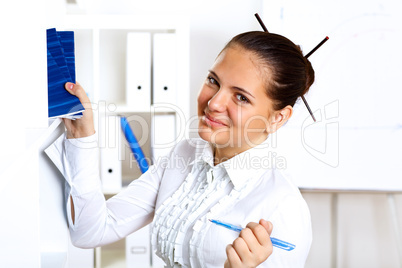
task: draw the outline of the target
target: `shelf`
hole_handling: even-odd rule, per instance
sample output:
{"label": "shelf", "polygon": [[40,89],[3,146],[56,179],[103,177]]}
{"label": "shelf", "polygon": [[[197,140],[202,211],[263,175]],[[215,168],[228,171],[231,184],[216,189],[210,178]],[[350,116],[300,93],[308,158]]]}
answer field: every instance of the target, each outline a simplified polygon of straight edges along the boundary
{"label": "shelf", "polygon": [[107,113],[107,114],[112,115],[126,114],[141,113],[165,114],[174,114],[178,113],[177,110],[179,108],[171,105],[166,105],[162,104],[158,105],[152,105],[148,111],[140,111],[133,109],[134,108],[125,104],[108,104]]}
{"label": "shelf", "polygon": [[98,259],[101,262],[96,266],[104,268],[125,268],[127,267],[126,262],[125,243],[125,239],[121,239],[121,240],[115,242],[111,244],[100,247],[102,248],[97,248],[96,254],[99,254]]}
{"label": "shelf", "polygon": [[126,263],[125,250],[124,248],[122,249],[108,249],[106,250],[102,249],[101,258],[102,267],[105,268],[127,268]]}
{"label": "shelf", "polygon": [[124,183],[120,190],[116,191],[103,191],[103,193],[107,199],[113,196],[126,189],[127,189],[129,183],[127,184],[128,183]]}
{"label": "shelf", "polygon": [[26,138],[26,147],[27,151],[29,151],[33,149],[36,150],[48,139],[61,123],[63,119],[57,118],[55,119],[49,119],[49,126],[45,129],[41,128],[35,129],[30,129],[29,134]]}
{"label": "shelf", "polygon": [[151,30],[173,31],[180,26],[182,16],[177,16],[174,14],[160,14],[150,17],[149,14],[123,15],[84,15],[65,15],[65,26],[69,28],[80,29],[121,29],[144,30],[148,31]]}
{"label": "shelf", "polygon": [[63,266],[66,261],[67,257],[67,252],[41,252],[41,267],[63,267]]}
{"label": "shelf", "polygon": [[[142,174],[135,160],[123,134],[118,120],[112,116],[126,116],[132,129],[142,148],[147,159],[153,159],[152,143],[156,140],[152,135],[156,118],[161,118],[170,124],[168,128],[179,134],[184,127],[185,115],[189,114],[189,29],[188,16],[174,12],[167,12],[163,9],[163,12],[143,12],[143,14],[125,15],[69,14],[64,16],[64,28],[75,32],[77,80],[83,85],[93,103],[95,129],[100,134],[101,154],[101,179],[103,171],[104,188],[103,193],[107,199],[127,188],[127,185]],[[176,37],[176,45],[175,49],[176,61],[174,66],[175,72],[177,96],[172,103],[161,103],[168,100],[162,99],[141,112],[134,106],[128,105],[126,89],[127,79],[127,35],[132,32],[150,32],[152,43],[156,34],[161,33],[174,33]],[[120,247],[104,246],[96,250],[97,267],[126,267],[124,245],[120,243]],[[113,173],[122,175],[117,177],[121,182],[107,175]],[[161,133],[166,133],[166,127],[162,127]],[[109,156],[118,156],[116,161]],[[164,115],[170,119],[166,121]],[[154,95],[150,94],[150,98]]]}

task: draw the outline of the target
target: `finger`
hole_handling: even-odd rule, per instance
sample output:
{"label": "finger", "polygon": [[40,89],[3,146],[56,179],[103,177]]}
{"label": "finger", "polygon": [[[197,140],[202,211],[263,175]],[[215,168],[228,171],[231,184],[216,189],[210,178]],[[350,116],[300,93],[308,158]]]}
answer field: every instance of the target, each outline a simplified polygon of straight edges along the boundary
{"label": "finger", "polygon": [[62,119],[64,123],[67,128],[71,126],[71,119],[63,118]]}
{"label": "finger", "polygon": [[243,263],[247,262],[251,259],[252,255],[247,243],[246,242],[242,237],[238,237],[238,238],[234,240],[232,245],[236,252],[242,262]]}
{"label": "finger", "polygon": [[81,103],[84,107],[86,109],[91,107],[90,101],[85,91],[79,83],[73,84],[75,83],[67,82],[65,85],[65,89],[71,94],[75,96],[79,99]]}
{"label": "finger", "polygon": [[[230,268],[231,267],[235,267],[241,265],[241,260],[236,251],[230,243],[226,248],[227,260]],[[225,266],[226,268],[226,265]]]}
{"label": "finger", "polygon": [[[262,246],[251,228],[255,228],[254,224],[255,225],[259,226],[258,225],[257,223],[249,223],[246,228],[245,228],[241,231],[239,236],[244,240],[246,244],[249,251],[253,253],[256,253],[260,251],[261,246]],[[265,233],[266,233],[265,229],[262,227],[261,227]]]}
{"label": "finger", "polygon": [[263,219],[261,219],[259,223],[265,228],[269,235],[271,235],[273,228],[273,224],[270,222]]}
{"label": "finger", "polygon": [[252,231],[253,235],[258,242],[258,244],[264,247],[268,247],[269,246],[271,242],[270,239],[269,234],[265,227],[261,224],[261,220],[260,219],[260,224],[254,223],[252,222],[247,225],[247,229],[248,228]]}

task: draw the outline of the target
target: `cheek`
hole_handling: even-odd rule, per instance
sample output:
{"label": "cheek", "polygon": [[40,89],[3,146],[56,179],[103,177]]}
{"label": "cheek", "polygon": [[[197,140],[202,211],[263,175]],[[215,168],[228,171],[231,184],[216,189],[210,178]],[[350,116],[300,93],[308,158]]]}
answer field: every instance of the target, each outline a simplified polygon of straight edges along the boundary
{"label": "cheek", "polygon": [[248,114],[243,112],[241,115],[232,117],[234,125],[238,127],[243,129],[243,131],[252,130],[262,130],[266,129],[267,125],[267,118],[264,116],[258,114],[252,113],[254,114]]}
{"label": "cheek", "polygon": [[213,97],[213,93],[212,90],[207,89],[209,88],[202,87],[199,94],[197,99],[198,107],[199,112],[201,112],[207,107],[209,100]]}
{"label": "cheek", "polygon": [[239,129],[239,128],[243,128],[244,122],[242,121],[246,121],[242,119],[244,119],[244,113],[242,113],[242,110],[237,107],[228,106],[227,109],[228,116],[230,119],[232,123],[233,127]]}
{"label": "cheek", "polygon": [[244,122],[245,128],[249,129],[258,130],[264,130],[267,128],[268,124],[267,118],[260,115],[255,115],[249,118],[248,118],[247,122]]}

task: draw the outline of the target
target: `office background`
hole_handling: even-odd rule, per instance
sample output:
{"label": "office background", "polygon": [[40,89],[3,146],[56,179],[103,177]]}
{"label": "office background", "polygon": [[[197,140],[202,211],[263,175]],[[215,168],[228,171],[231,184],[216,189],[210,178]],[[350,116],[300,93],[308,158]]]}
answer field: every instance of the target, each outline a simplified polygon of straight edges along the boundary
{"label": "office background", "polygon": [[[237,33],[252,30],[261,30],[254,17],[254,13],[264,14],[264,20],[269,28],[274,27],[270,23],[271,6],[277,7],[278,3],[262,0],[242,1],[238,0],[202,1],[148,1],[146,5],[141,1],[77,1],[80,8],[74,7],[74,1],[67,1],[71,5],[67,7],[65,1],[27,1],[23,0],[0,4],[1,29],[4,40],[1,45],[1,58],[6,60],[1,62],[2,99],[1,171],[0,200],[2,213],[1,234],[3,243],[0,249],[0,266],[11,263],[15,267],[21,267],[24,260],[39,268],[41,264],[42,252],[45,247],[61,247],[68,242],[65,228],[60,227],[60,236],[55,236],[54,243],[38,246],[41,239],[49,239],[50,235],[37,230],[43,227],[43,222],[49,215],[40,210],[38,200],[43,199],[48,192],[53,190],[52,186],[40,189],[40,178],[39,165],[35,164],[35,155],[27,152],[25,140],[28,134],[28,140],[35,140],[32,129],[48,128],[46,106],[35,107],[32,103],[43,103],[47,92],[35,90],[35,84],[46,84],[46,78],[40,73],[46,73],[46,63],[40,55],[33,52],[40,39],[45,37],[45,28],[63,24],[61,20],[63,13],[72,12],[94,14],[136,15],[139,11],[157,13],[176,12],[188,17],[189,36],[188,51],[189,68],[186,74],[189,84],[188,101],[195,103],[198,90],[217,54],[228,40]],[[365,191],[363,184],[358,191],[337,191],[333,189],[318,191],[306,190],[302,192],[309,205],[312,216],[314,241],[305,267],[402,267],[401,250],[397,248],[402,234],[394,231],[402,229],[402,196],[396,188],[390,191],[393,195],[391,200],[385,189],[381,192]],[[351,17],[370,14],[375,10],[387,17],[402,11],[399,1],[393,0],[380,3],[373,1],[354,1],[346,8]],[[323,13],[322,20],[327,16],[334,20],[343,2],[329,6],[312,1],[305,1],[311,12]],[[313,94],[320,89],[313,86],[311,95],[306,96],[312,107],[321,108],[329,102],[321,103],[318,94]],[[325,36],[312,36],[311,32],[330,35],[331,31],[327,33],[322,29],[309,32],[311,28],[303,29],[311,38],[310,44],[304,44],[306,50]],[[382,116],[394,118],[399,114],[396,105],[390,105],[389,116]],[[76,76],[90,90],[92,81]],[[196,106],[191,104],[188,108],[190,115],[196,115]],[[51,209],[62,209],[61,200],[57,200]],[[392,155],[393,149],[384,149],[393,159],[401,159]],[[401,173],[396,169],[391,172],[400,180]],[[337,99],[341,105],[351,102],[343,98]],[[63,226],[65,218],[59,218],[57,224]],[[302,28],[303,20],[301,15],[298,27]],[[380,20],[373,16],[373,25]],[[373,78],[360,73],[363,79]],[[378,183],[387,178],[378,177]],[[82,253],[84,258],[88,259],[88,254]],[[75,249],[69,248],[70,256]],[[79,267],[70,262],[70,267]],[[375,48],[375,42],[369,45]],[[60,132],[55,132],[48,136],[55,135]],[[324,77],[331,77],[327,72]],[[396,60],[401,54],[396,54]],[[387,90],[384,95],[390,95]],[[342,106],[338,106],[341,113]]]}

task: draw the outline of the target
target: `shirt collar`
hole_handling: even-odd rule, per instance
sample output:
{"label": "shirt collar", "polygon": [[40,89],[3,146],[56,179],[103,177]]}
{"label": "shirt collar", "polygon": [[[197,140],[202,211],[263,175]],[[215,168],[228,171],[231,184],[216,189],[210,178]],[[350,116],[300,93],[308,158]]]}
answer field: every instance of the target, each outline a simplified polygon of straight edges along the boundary
{"label": "shirt collar", "polygon": [[269,149],[268,138],[265,141],[221,163],[214,167],[214,149],[212,145],[208,143],[201,149],[195,159],[195,162],[202,164],[207,163],[212,169],[221,168],[225,168],[228,175],[233,184],[235,189],[240,189],[252,178],[256,178],[261,176],[263,172],[272,167],[272,159],[274,156]]}
{"label": "shirt collar", "polygon": [[268,139],[260,144],[245,151],[237,155],[222,163],[221,163],[225,168],[233,184],[235,189],[241,189],[250,179],[255,178],[259,178],[270,166],[272,157],[269,148]]}

